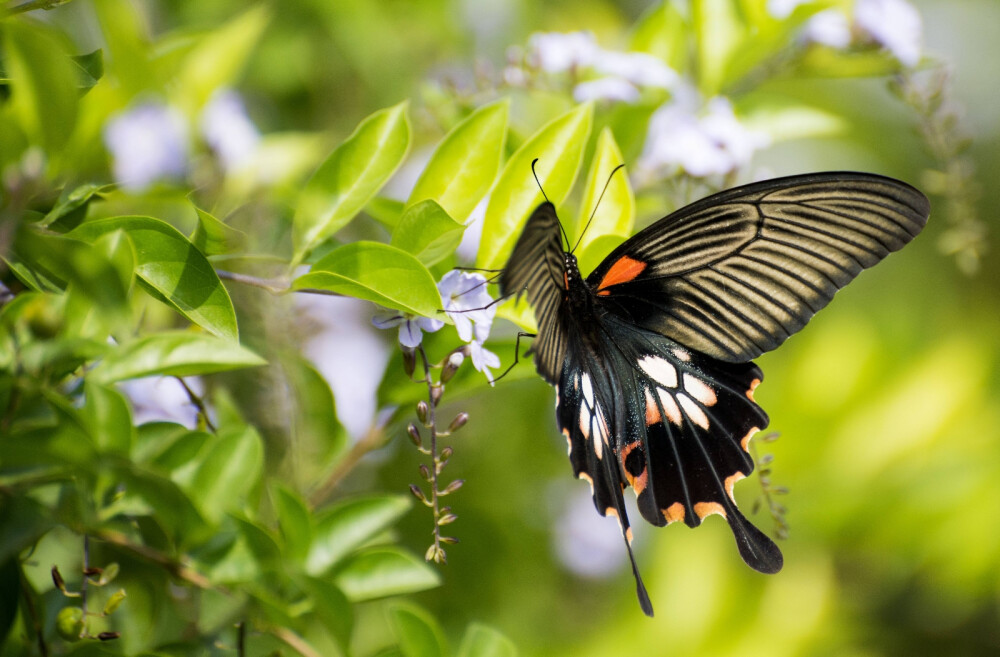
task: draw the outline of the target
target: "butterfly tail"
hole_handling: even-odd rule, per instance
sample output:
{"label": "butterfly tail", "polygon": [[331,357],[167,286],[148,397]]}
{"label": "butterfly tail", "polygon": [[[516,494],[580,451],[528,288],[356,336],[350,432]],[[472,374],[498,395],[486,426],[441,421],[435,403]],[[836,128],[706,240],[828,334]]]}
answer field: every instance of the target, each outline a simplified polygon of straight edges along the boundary
{"label": "butterfly tail", "polygon": [[628,554],[636,584],[636,590],[638,601],[643,612],[649,617],[653,617],[654,615],[652,604],[640,574],[634,557],[628,533],[623,532]]}
{"label": "butterfly tail", "polygon": [[766,574],[774,574],[781,570],[783,563],[783,556],[778,546],[763,532],[749,521],[733,504],[727,510],[726,517],[734,535],[740,555],[748,566],[759,572]]}

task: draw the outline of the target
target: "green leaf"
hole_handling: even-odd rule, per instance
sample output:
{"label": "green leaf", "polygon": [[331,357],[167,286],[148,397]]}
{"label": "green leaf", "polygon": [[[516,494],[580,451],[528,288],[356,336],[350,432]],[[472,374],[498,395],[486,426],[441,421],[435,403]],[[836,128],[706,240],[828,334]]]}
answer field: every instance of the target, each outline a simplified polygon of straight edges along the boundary
{"label": "green leaf", "polygon": [[639,19],[634,28],[630,40],[631,50],[652,54],[660,58],[675,71],[682,73],[688,68],[688,28],[683,15],[673,2],[664,1],[657,3]]}
{"label": "green leaf", "polygon": [[314,264],[310,272],[293,281],[291,290],[315,289],[372,301],[386,307],[417,315],[446,320],[446,315],[439,312],[442,302],[433,277],[423,264],[413,256],[395,247],[375,242],[359,241],[342,246],[332,251]]}
{"label": "green leaf", "polygon": [[128,455],[135,440],[135,431],[128,403],[124,396],[113,388],[99,384],[87,378],[84,384],[84,393],[85,401],[83,412],[91,426],[91,433],[95,438],[95,445],[101,452]]}
{"label": "green leaf", "polygon": [[456,222],[435,200],[425,200],[409,207],[404,213],[393,233],[391,244],[414,255],[426,266],[430,267],[453,253],[461,241],[465,228],[463,224]]}
{"label": "green leaf", "polygon": [[77,74],[67,52],[67,46],[55,32],[37,23],[28,23],[20,19],[6,21],[3,31],[6,70],[12,80],[12,108],[22,127],[34,142],[41,143],[50,154],[60,152],[74,131],[78,110]]}
{"label": "green leaf", "polygon": [[354,621],[352,606],[342,591],[326,579],[306,577],[301,580],[302,586],[309,594],[314,604],[314,612],[322,624],[338,641],[345,654],[350,654],[349,649]]}
{"label": "green leaf", "polygon": [[247,236],[244,232],[230,226],[213,215],[199,208],[195,208],[198,216],[198,224],[191,238],[191,243],[207,256],[227,254],[243,250],[247,242]]}
{"label": "green leaf", "polygon": [[79,87],[82,91],[86,91],[95,86],[104,74],[104,67],[103,52],[100,48],[84,55],[74,56],[71,59],[77,68],[78,83]]}
{"label": "green leaf", "polygon": [[434,618],[425,610],[415,605],[397,602],[389,605],[387,613],[401,651],[405,657],[445,657],[449,654],[442,629]]}
{"label": "green leaf", "polygon": [[279,482],[271,482],[271,498],[275,508],[279,528],[284,541],[285,549],[284,553],[289,561],[299,564],[304,563],[308,555],[313,538],[313,527],[312,516],[305,502],[297,492]]}
{"label": "green leaf", "polygon": [[264,365],[266,361],[240,345],[206,334],[189,331],[172,331],[159,333],[127,342],[110,351],[104,359],[91,371],[90,376],[99,383],[107,383],[153,375],[182,376],[198,375]]}
{"label": "green leaf", "polygon": [[439,573],[414,555],[393,547],[380,547],[364,551],[349,559],[334,577],[334,581],[352,602],[357,602],[422,591],[439,586],[442,582]]}
{"label": "green leaf", "polygon": [[340,503],[325,511],[317,521],[314,537],[307,559],[306,569],[309,574],[316,576],[322,575],[353,550],[400,519],[412,507],[409,498],[395,495],[381,495],[355,499]]}
{"label": "green leaf", "polygon": [[512,641],[496,629],[480,623],[471,623],[467,629],[458,652],[458,657],[516,657],[519,652]]}
{"label": "green leaf", "polygon": [[187,55],[177,76],[176,87],[178,91],[177,97],[192,113],[202,108],[215,90],[234,85],[254,49],[259,43],[260,37],[270,18],[270,11],[266,5],[261,4],[249,10],[204,36]]}
{"label": "green leaf", "polygon": [[345,225],[371,200],[400,165],[409,148],[410,128],[407,113],[408,102],[376,112],[364,120],[349,138],[334,150],[316,171],[301,193],[293,220],[293,239],[296,262],[301,262],[310,251]]}
{"label": "green leaf", "polygon": [[128,465],[124,467],[116,468],[115,472],[124,486],[126,495],[135,495],[142,499],[150,508],[150,516],[158,523],[171,539],[184,546],[197,544],[214,533],[214,529],[207,523],[189,496],[173,481],[163,476]]}
{"label": "green leaf", "polygon": [[[609,128],[605,128],[601,133],[596,146],[586,184],[575,229],[572,233],[574,245],[579,239],[579,248],[584,248],[598,238],[607,235],[619,235],[627,238],[631,233],[635,217],[635,200],[625,169],[610,174],[616,167],[624,163],[621,153]],[[580,232],[586,225],[592,214],[593,218],[581,241]]]}
{"label": "green leaf", "polygon": [[481,198],[488,192],[496,177],[503,155],[509,109],[509,99],[504,99],[478,109],[453,129],[440,143],[411,192],[408,205],[412,205],[427,199],[435,200],[453,218],[459,222],[464,223]]}
{"label": "green leaf", "polygon": [[365,212],[388,229],[390,231],[394,230],[401,218],[406,205],[401,201],[384,197],[374,197],[365,207]]}
{"label": "green leaf", "polygon": [[588,275],[619,245],[625,240],[624,236],[611,234],[598,237],[589,243],[585,249],[578,250],[578,264],[579,270],[584,277]]}
{"label": "green leaf", "polygon": [[587,103],[576,108],[548,123],[518,149],[506,165],[492,193],[486,212],[477,262],[479,267],[490,269],[503,267],[530,213],[544,199],[532,175],[531,162],[537,158],[536,172],[539,180],[550,200],[558,206],[570,191],[580,166],[583,152],[590,134],[594,105]]}
{"label": "green leaf", "polygon": [[691,10],[696,39],[698,86],[705,96],[709,97],[718,93],[727,81],[727,72],[731,61],[740,53],[739,48],[743,44],[746,29],[737,6],[737,0],[693,0]]}
{"label": "green leaf", "polygon": [[209,453],[199,467],[190,486],[190,492],[208,521],[218,522],[225,511],[237,509],[242,502],[242,498],[257,482],[263,467],[263,443],[256,430],[249,426],[221,430],[217,441],[212,444]]}
{"label": "green leaf", "polygon": [[115,186],[111,185],[99,185],[91,183],[86,183],[63,193],[53,209],[47,213],[40,224],[56,232],[67,232],[78,226],[84,219],[90,202],[100,199]]}
{"label": "green leaf", "polygon": [[292,402],[294,406],[291,423],[294,433],[295,452],[293,458],[297,481],[309,484],[327,476],[336,459],[344,450],[348,441],[347,433],[338,419],[333,395],[327,382],[311,363],[296,352],[290,352],[281,359],[281,364],[292,392]]}
{"label": "green leaf", "polygon": [[94,242],[102,235],[118,230],[124,230],[135,247],[136,259],[135,273],[141,281],[186,317],[212,333],[235,342],[239,338],[235,312],[228,293],[209,262],[198,249],[170,224],[151,217],[124,216],[85,222],[67,236],[87,242]]}

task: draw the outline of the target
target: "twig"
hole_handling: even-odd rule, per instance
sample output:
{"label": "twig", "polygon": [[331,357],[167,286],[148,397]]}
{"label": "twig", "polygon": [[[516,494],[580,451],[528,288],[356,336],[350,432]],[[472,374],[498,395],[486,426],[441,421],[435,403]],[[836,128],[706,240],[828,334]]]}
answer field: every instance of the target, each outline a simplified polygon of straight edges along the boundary
{"label": "twig", "polygon": [[90,568],[90,547],[89,534],[83,534],[83,560],[82,571],[83,575],[80,590],[81,605],[83,624],[81,637],[89,635],[87,624],[88,615],[87,611],[88,595],[88,587]]}
{"label": "twig", "polygon": [[365,455],[383,445],[385,438],[383,427],[379,426],[372,426],[366,434],[359,441],[355,443],[347,454],[342,458],[323,484],[309,496],[309,502],[311,506],[315,507],[323,503],[330,495],[340,482],[358,463]]}
{"label": "twig", "polygon": [[276,637],[285,643],[305,657],[323,657],[318,651],[304,639],[294,632],[286,628],[280,627],[271,627],[268,631]]}
{"label": "twig", "polygon": [[200,415],[204,420],[207,427],[213,434],[218,431],[208,415],[207,409],[203,401],[188,385],[182,377],[176,375],[176,378],[184,389],[188,396],[190,401],[197,409]]}
{"label": "twig", "polygon": [[272,294],[277,295],[284,294],[290,291],[290,287],[287,280],[280,278],[263,278],[221,270],[216,270],[217,275],[222,279],[229,280],[260,288],[265,290]]}
{"label": "twig", "polygon": [[238,657],[245,657],[246,621],[240,621],[237,626],[237,653]]}
{"label": "twig", "polygon": [[416,347],[421,357],[424,373],[424,379],[428,388],[429,409],[426,423],[430,433],[430,455],[432,460],[431,477],[431,497],[430,504],[433,513],[434,525],[433,535],[434,541],[432,548],[428,552],[435,561],[444,560],[445,552],[441,546],[439,524],[440,516],[438,482],[440,468],[437,447],[436,409],[440,398],[440,388],[435,395],[435,386],[431,375],[429,363],[424,349],[422,345]]}
{"label": "twig", "polygon": [[45,10],[49,10],[72,1],[70,0],[33,0],[23,4],[6,9],[5,12],[8,15],[14,15],[40,9]]}
{"label": "twig", "polygon": [[42,626],[32,594],[33,593],[23,573],[20,573],[20,580],[22,592],[24,596],[29,617],[30,616],[32,627],[35,632],[39,650],[41,657],[48,657],[49,653],[44,637]]}
{"label": "twig", "polygon": [[124,535],[113,531],[103,530],[94,533],[94,537],[128,551],[142,558],[162,566],[173,575],[178,578],[203,589],[212,589],[224,592],[228,592],[223,587],[215,586],[203,575],[165,554],[159,551],[144,545],[133,543],[127,539]]}

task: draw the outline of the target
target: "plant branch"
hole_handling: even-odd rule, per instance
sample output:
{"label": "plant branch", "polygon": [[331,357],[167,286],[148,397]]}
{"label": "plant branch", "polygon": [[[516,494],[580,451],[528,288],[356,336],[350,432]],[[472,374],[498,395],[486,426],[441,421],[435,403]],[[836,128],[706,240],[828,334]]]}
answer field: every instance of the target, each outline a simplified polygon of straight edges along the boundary
{"label": "plant branch", "polygon": [[208,414],[207,409],[203,401],[189,386],[186,382],[183,377],[178,376],[174,377],[178,380],[188,396],[190,401],[197,409],[199,414],[204,420],[207,427],[212,433],[216,433],[217,429],[211,420]]}
{"label": "plant branch", "polygon": [[213,585],[205,576],[188,567],[179,561],[159,551],[144,545],[133,543],[123,534],[108,530],[102,530],[94,533],[94,537],[128,551],[146,560],[162,566],[175,577],[203,589],[213,589],[226,592],[224,588]]}
{"label": "plant branch", "polygon": [[31,626],[35,633],[41,657],[48,657],[49,654],[47,645],[45,642],[42,626],[32,594],[33,592],[22,572],[20,578],[21,589],[24,596],[26,606],[31,622]]}
{"label": "plant branch", "polygon": [[310,644],[303,638],[294,632],[286,628],[280,627],[272,627],[267,630],[276,637],[298,652],[305,657],[322,657],[322,655]]}
{"label": "plant branch", "polygon": [[284,294],[290,291],[290,286],[288,281],[283,278],[263,278],[221,270],[215,270],[220,279],[229,280],[240,283],[263,289],[274,295],[279,295]]}
{"label": "plant branch", "polygon": [[70,0],[32,0],[23,4],[11,7],[5,10],[6,15],[14,15],[40,9],[43,10],[49,10],[72,1]]}
{"label": "plant branch", "polygon": [[325,502],[344,477],[349,474],[365,455],[383,445],[386,437],[382,426],[372,426],[366,434],[359,441],[354,444],[350,450],[340,461],[320,487],[315,490],[309,497],[309,503],[313,508]]}

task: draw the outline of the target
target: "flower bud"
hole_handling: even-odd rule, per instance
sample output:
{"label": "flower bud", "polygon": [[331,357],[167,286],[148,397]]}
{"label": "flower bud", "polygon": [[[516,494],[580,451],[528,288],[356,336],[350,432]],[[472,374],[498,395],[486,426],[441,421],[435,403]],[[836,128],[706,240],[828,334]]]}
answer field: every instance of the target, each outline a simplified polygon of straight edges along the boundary
{"label": "flower bud", "polygon": [[426,425],[428,416],[428,406],[426,402],[421,399],[417,404],[416,409],[416,413],[419,420]]}
{"label": "flower bud", "polygon": [[430,482],[432,479],[429,469],[424,463],[419,466],[419,471],[424,480]]}
{"label": "flower bud", "polygon": [[426,503],[426,498],[424,494],[420,488],[414,484],[410,484],[409,489],[412,495],[417,499],[422,502]]}
{"label": "flower bud", "polygon": [[455,374],[463,362],[465,357],[461,350],[456,350],[449,356],[443,368],[441,376],[441,383],[448,383]]}
{"label": "flower bud", "polygon": [[411,422],[407,427],[407,433],[413,444],[419,448],[422,444],[422,440],[418,428]]}
{"label": "flower bud", "polygon": [[443,386],[440,384],[436,384],[431,387],[430,396],[432,404],[436,407],[440,402],[441,398],[443,394]]}
{"label": "flower bud", "polygon": [[404,371],[408,377],[412,378],[416,365],[415,349],[403,346],[402,349]]}
{"label": "flower bud", "polygon": [[452,432],[456,431],[462,427],[467,423],[469,418],[468,413],[464,412],[460,412],[453,420],[449,426],[449,431]]}
{"label": "flower bud", "polygon": [[444,489],[440,493],[440,495],[446,495],[454,492],[461,488],[464,483],[464,480],[459,479],[453,481]]}

